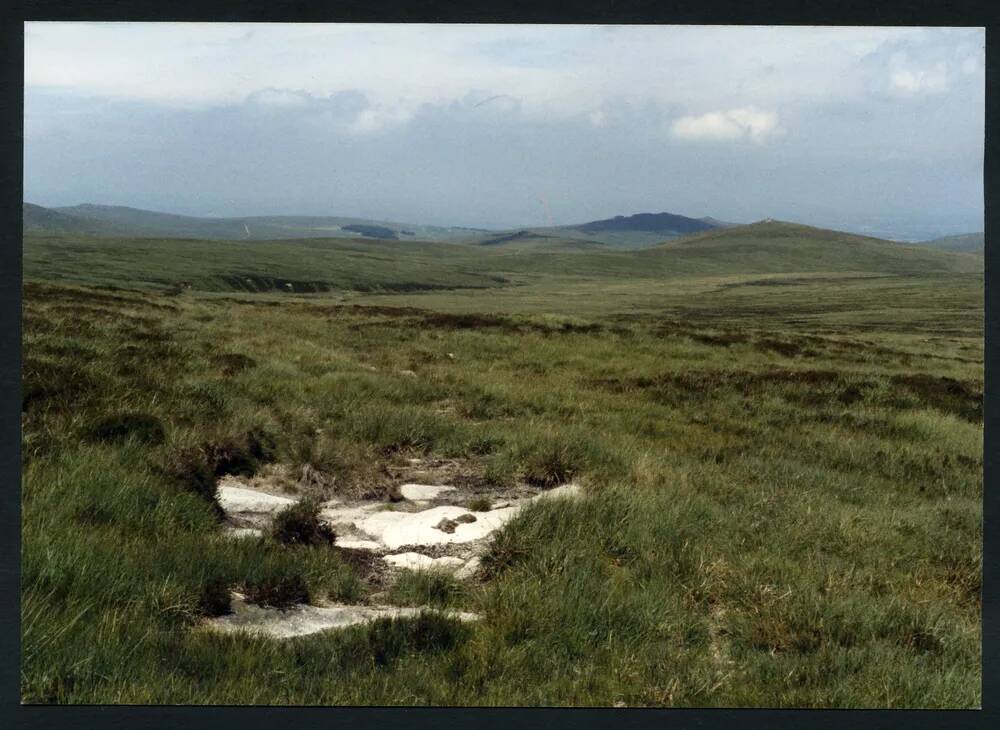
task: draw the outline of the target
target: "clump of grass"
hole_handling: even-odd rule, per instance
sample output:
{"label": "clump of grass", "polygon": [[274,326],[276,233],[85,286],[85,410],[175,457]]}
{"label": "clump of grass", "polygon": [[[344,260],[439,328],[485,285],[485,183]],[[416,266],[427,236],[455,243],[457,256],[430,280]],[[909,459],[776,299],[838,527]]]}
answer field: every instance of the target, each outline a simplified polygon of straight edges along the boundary
{"label": "clump of grass", "polygon": [[331,545],[335,539],[335,533],[328,525],[320,520],[319,516],[320,508],[318,503],[312,500],[302,500],[286,508],[277,514],[271,529],[272,538],[285,545]]}
{"label": "clump of grass", "polygon": [[221,616],[231,612],[231,597],[228,584],[221,578],[214,576],[207,579],[203,585],[197,606],[199,613],[206,616]]}
{"label": "clump of grass", "polygon": [[481,495],[474,498],[467,503],[467,507],[470,511],[481,512],[491,511],[493,503],[491,498],[485,495]]}
{"label": "clump of grass", "polygon": [[389,590],[388,601],[396,605],[414,606],[425,605],[443,608],[458,605],[464,600],[467,594],[467,587],[449,572],[441,570],[403,571]]}
{"label": "clump of grass", "polygon": [[232,409],[233,393],[220,381],[203,379],[188,384],[182,388],[182,393],[188,398],[198,404],[202,412],[216,418],[228,416]]}
{"label": "clump of grass", "polygon": [[518,467],[512,454],[505,450],[494,454],[485,461],[483,477],[486,484],[496,487],[508,487],[514,484],[518,477]]}
{"label": "clump of grass", "polygon": [[294,573],[289,575],[267,576],[244,585],[244,592],[247,601],[264,607],[287,608],[296,604],[309,603],[310,595],[307,584],[301,575]]}
{"label": "clump of grass", "polygon": [[519,456],[524,466],[524,480],[530,485],[543,488],[550,488],[567,482],[582,470],[587,464],[591,456],[590,443],[571,436],[548,434],[523,446]]}
{"label": "clump of grass", "polygon": [[458,426],[450,420],[428,410],[415,407],[399,407],[380,404],[364,407],[352,416],[353,435],[378,447],[383,455],[408,450],[426,453],[436,448],[447,450],[457,447],[461,440]]}
{"label": "clump of grass", "polygon": [[373,623],[368,630],[366,640],[362,646],[377,666],[383,667],[392,664],[406,652],[435,653],[445,652],[455,649],[467,640],[471,634],[471,629],[461,622],[434,612],[427,612],[411,619],[381,619]]}
{"label": "clump of grass", "polygon": [[109,442],[122,441],[131,438],[141,443],[155,445],[163,443],[165,436],[165,429],[160,419],[150,414],[142,413],[121,413],[99,418],[90,423],[85,429],[85,436],[88,440]]}
{"label": "clump of grass", "polygon": [[22,366],[22,412],[28,412],[73,402],[78,403],[83,398],[91,395],[104,384],[82,368],[76,367],[70,361],[41,359],[26,353]]}
{"label": "clump of grass", "polygon": [[214,357],[213,361],[221,370],[224,375],[230,376],[251,368],[256,366],[257,363],[255,359],[246,355],[237,353],[224,353]]}
{"label": "clump of grass", "polygon": [[216,481],[218,477],[229,474],[245,476],[252,476],[262,464],[273,460],[276,450],[274,438],[266,429],[258,427],[248,431],[240,438],[233,438],[210,442],[168,453],[163,470],[173,482],[182,488],[187,489],[212,502],[216,503]]}

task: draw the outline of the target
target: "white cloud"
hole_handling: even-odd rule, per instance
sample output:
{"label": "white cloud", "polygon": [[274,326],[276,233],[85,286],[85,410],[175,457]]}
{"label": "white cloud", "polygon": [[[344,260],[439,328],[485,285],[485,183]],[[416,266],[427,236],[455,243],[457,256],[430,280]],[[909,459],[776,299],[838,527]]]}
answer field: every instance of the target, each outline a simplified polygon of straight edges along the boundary
{"label": "white cloud", "polygon": [[56,88],[90,95],[143,100],[178,106],[238,103],[260,88],[299,89],[318,98],[349,89],[361,89],[374,103],[395,104],[407,97],[414,103],[448,103],[476,88],[520,99],[525,114],[547,119],[585,114],[612,97],[720,109],[720,88],[738,96],[728,104],[780,105],[790,98],[848,96],[858,80],[850,72],[857,59],[889,39],[911,37],[913,29],[879,28],[791,28],[694,26],[253,24],[145,23],[30,23],[25,24],[25,85],[29,88]]}
{"label": "white cloud", "polygon": [[285,89],[265,88],[251,94],[247,98],[247,103],[258,104],[268,107],[293,108],[300,108],[307,107],[313,98],[307,92]]}
{"label": "white cloud", "polygon": [[939,62],[930,67],[921,69],[906,66],[905,60],[900,63],[893,64],[897,67],[890,69],[890,82],[893,89],[904,94],[933,94],[947,92],[950,87],[947,67],[944,62]]}
{"label": "white cloud", "polygon": [[348,128],[353,134],[371,134],[381,132],[398,125],[405,124],[414,116],[414,110],[401,107],[371,107],[362,111]]}
{"label": "white cloud", "polygon": [[769,138],[779,134],[783,131],[779,125],[777,113],[759,110],[753,107],[745,107],[725,111],[711,112],[698,116],[683,116],[674,121],[672,128],[674,135],[682,139],[695,140],[733,141],[748,139],[756,143],[763,143]]}

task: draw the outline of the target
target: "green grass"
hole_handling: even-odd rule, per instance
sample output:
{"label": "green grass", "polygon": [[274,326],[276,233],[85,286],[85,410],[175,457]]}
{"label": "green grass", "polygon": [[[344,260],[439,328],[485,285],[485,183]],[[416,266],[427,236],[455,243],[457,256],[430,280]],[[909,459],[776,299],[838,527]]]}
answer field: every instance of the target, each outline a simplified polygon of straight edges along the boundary
{"label": "green grass", "polygon": [[[744,259],[747,271],[709,270],[724,253],[667,254],[678,242],[641,256],[680,256],[635,277],[634,254],[508,254],[497,268],[398,244],[229,244],[184,243],[29,240],[25,260],[22,551],[22,697],[25,702],[327,704],[973,707],[981,705],[982,427],[982,274],[960,272],[964,258],[880,259],[857,272],[827,259],[812,269]],[[465,584],[438,573],[406,573],[386,588],[323,540],[225,539],[212,501],[216,474],[261,471],[269,462],[317,470],[355,494],[380,486],[382,467],[414,454],[462,459],[492,484],[580,482],[585,498],[536,504],[499,532],[476,579]],[[381,600],[475,610],[483,619],[470,625],[428,616],[285,641],[209,633],[199,623],[226,610],[228,587],[262,603]],[[227,293],[219,274],[239,265],[300,281],[478,283],[495,275],[512,281],[492,288],[380,293],[344,289],[323,294]],[[177,295],[169,289],[182,275],[198,286]]]}

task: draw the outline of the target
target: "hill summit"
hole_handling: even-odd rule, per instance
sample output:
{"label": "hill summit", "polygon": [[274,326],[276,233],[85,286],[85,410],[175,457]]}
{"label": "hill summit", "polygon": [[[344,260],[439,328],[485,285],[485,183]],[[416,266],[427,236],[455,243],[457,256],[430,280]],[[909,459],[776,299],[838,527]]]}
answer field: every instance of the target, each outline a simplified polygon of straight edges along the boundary
{"label": "hill summit", "polygon": [[685,235],[713,229],[721,226],[705,219],[697,219],[667,212],[659,213],[643,213],[627,216],[617,216],[613,218],[594,221],[576,226],[577,229],[588,232],[639,231],[661,234],[667,236]]}

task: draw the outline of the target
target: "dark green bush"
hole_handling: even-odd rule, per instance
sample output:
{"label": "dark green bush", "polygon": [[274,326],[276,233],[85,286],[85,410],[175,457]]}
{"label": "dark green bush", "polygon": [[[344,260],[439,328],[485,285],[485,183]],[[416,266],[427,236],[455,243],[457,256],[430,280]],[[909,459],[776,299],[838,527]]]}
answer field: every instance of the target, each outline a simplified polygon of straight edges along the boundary
{"label": "dark green bush", "polygon": [[335,532],[318,518],[320,509],[319,504],[311,500],[302,500],[286,508],[277,514],[271,529],[271,533],[275,540],[286,545],[331,545],[335,539]]}
{"label": "dark green bush", "polygon": [[221,616],[231,612],[231,598],[228,583],[219,577],[210,577],[204,582],[198,604],[198,611],[205,616]]}
{"label": "dark green bush", "polygon": [[247,601],[265,607],[286,608],[296,604],[308,603],[310,599],[309,591],[305,581],[301,575],[293,574],[279,577],[266,577],[244,585],[244,592]]}

